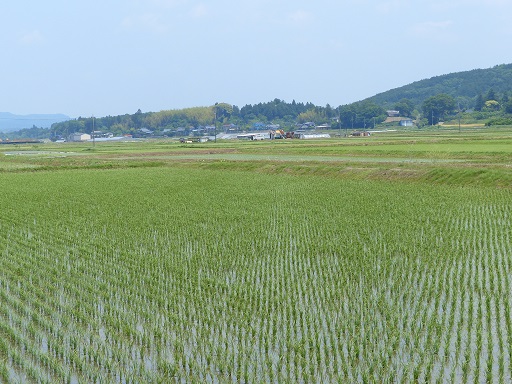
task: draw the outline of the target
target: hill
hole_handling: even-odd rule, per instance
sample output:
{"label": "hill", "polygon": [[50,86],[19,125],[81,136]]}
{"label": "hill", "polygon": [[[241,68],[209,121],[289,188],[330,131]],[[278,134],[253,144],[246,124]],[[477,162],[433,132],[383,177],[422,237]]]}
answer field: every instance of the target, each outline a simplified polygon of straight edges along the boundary
{"label": "hill", "polygon": [[50,128],[53,123],[62,122],[70,119],[70,117],[63,114],[40,114],[18,115],[6,112],[0,112],[0,132],[6,133],[34,127],[34,126],[42,128]]}
{"label": "hill", "polygon": [[500,94],[508,93],[512,91],[512,64],[504,64],[485,69],[477,69],[438,76],[414,82],[407,85],[380,93],[364,100],[375,103],[386,108],[393,108],[393,105],[403,99],[409,99],[415,106],[419,106],[428,98],[440,94],[447,94],[455,98],[464,108],[472,108],[478,95],[484,94],[491,89]]}

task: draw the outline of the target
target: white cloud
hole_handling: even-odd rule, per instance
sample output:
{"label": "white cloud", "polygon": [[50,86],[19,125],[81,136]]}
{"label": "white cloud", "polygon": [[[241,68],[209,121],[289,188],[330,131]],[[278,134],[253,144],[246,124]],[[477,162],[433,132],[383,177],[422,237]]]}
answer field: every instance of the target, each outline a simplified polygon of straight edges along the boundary
{"label": "white cloud", "polygon": [[33,31],[26,33],[18,40],[22,43],[26,45],[33,45],[42,43],[44,41],[44,37],[43,36],[39,30],[33,30]]}

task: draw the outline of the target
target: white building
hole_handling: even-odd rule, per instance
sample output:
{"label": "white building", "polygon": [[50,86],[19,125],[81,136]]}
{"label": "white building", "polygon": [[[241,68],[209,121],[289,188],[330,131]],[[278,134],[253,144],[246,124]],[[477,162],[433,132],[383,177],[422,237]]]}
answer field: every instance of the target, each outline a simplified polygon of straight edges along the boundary
{"label": "white building", "polygon": [[74,133],[69,136],[69,141],[78,142],[83,141],[87,141],[91,139],[91,135],[84,133]]}
{"label": "white building", "polygon": [[401,120],[400,120],[399,124],[401,125],[399,126],[409,127],[414,125],[414,124],[412,119],[405,118]]}
{"label": "white building", "polygon": [[261,140],[270,139],[270,134],[265,132],[257,132],[259,133],[254,133],[240,134],[236,136],[238,138],[236,139],[245,140]]}
{"label": "white building", "polygon": [[294,134],[294,138],[303,139],[323,139],[332,137],[329,135],[331,134],[323,133],[311,133],[297,132]]}

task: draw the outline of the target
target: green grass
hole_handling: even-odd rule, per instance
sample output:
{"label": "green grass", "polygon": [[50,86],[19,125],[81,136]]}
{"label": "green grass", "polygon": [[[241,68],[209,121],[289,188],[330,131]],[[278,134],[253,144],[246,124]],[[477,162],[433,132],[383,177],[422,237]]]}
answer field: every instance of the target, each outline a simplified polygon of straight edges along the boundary
{"label": "green grass", "polygon": [[[148,167],[164,165],[170,167],[209,167],[266,171],[284,170],[288,173],[297,172],[301,174],[307,169],[324,175],[362,178],[367,177],[388,179],[391,174],[395,178],[412,179],[429,182],[433,180],[432,175],[445,174],[445,178],[437,178],[436,183],[445,180],[450,183],[503,186],[510,182],[510,165],[512,161],[512,129],[483,129],[460,132],[434,130],[408,131],[377,133],[368,138],[342,138],[315,141],[279,140],[272,142],[244,142],[232,141],[198,144],[181,144],[170,140],[118,143],[97,143],[94,147],[89,143],[75,143],[19,146],[0,148],[5,153],[0,164],[0,171],[19,171],[25,169],[53,169]],[[483,173],[485,177],[471,177]]]}
{"label": "green grass", "polygon": [[[430,132],[415,140],[421,148],[411,157],[406,149],[411,136],[404,133],[368,140],[337,139],[318,142],[296,141],[183,145],[166,141],[118,145],[46,145],[8,151],[46,151],[1,157],[0,174],[2,209],[0,225],[0,382],[343,382],[399,382],[454,381],[460,374],[468,380],[511,381],[511,247],[512,183],[507,133],[496,131],[495,139],[478,134],[460,140]],[[46,156],[63,150],[65,157]],[[493,142],[505,146],[493,151]]]}

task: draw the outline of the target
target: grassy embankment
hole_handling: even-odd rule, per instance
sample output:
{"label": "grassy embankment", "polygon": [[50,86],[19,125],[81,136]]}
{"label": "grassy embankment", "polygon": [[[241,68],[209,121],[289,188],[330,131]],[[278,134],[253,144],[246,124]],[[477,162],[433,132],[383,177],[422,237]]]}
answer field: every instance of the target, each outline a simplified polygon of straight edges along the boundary
{"label": "grassy embankment", "polygon": [[258,142],[246,142],[230,141],[199,144],[182,144],[166,140],[125,143],[97,143],[93,148],[91,143],[76,144],[72,143],[25,146],[2,146],[0,151],[9,154],[0,159],[0,171],[8,172],[15,171],[90,168],[158,167],[162,166],[241,170],[267,173],[314,174],[332,177],[364,179],[406,180],[433,183],[467,184],[506,187],[512,184],[511,168],[512,156],[512,128],[470,128],[466,127],[460,132],[456,129],[436,128],[428,130],[412,130],[378,133],[368,138],[344,138],[316,141],[282,140]]}

